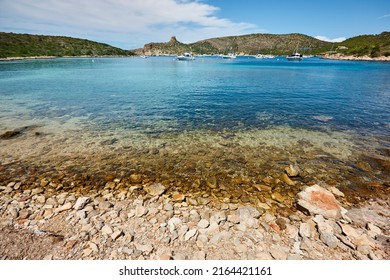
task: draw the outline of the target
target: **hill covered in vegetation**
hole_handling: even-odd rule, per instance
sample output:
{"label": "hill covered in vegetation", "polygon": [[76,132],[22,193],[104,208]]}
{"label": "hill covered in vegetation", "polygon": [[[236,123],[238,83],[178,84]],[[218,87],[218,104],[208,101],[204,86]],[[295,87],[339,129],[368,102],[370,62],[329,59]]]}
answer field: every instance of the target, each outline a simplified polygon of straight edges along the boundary
{"label": "hill covered in vegetation", "polygon": [[176,40],[176,37],[172,37],[170,41],[166,43],[150,43],[145,45],[143,49],[134,50],[138,53],[150,55],[167,54],[178,54],[191,51],[195,54],[207,54],[230,53],[253,55],[260,53],[267,54],[271,53],[277,55],[283,55],[292,53],[298,47],[300,52],[306,54],[318,54],[330,50],[333,44],[302,34],[283,34],[279,35],[271,34],[250,34],[248,35],[234,36],[214,38],[203,40],[189,44],[182,43]]}
{"label": "hill covered in vegetation", "polygon": [[230,52],[243,55],[254,55],[260,53],[264,54],[285,55],[292,53],[298,46],[298,52],[308,55],[333,54],[361,57],[363,56],[376,57],[390,56],[390,32],[384,32],[377,35],[363,35],[351,38],[339,43],[325,42],[309,36],[301,34],[253,34],[238,36],[221,37],[208,39],[189,44],[185,44],[178,41],[176,37],[172,37],[170,41],[165,43],[148,43],[141,49],[134,50],[137,54],[155,55],[168,54],[175,55],[187,52],[192,52],[195,54],[211,54],[228,53]]}
{"label": "hill covered in vegetation", "polygon": [[60,36],[33,35],[29,34],[20,34],[0,32],[0,58],[15,57],[53,56],[57,57],[70,56],[126,56],[135,54],[130,51],[120,49],[106,44],[94,42],[89,40]]}
{"label": "hill covered in vegetation", "polygon": [[337,44],[337,48],[335,51],[336,53],[340,53],[344,55],[362,56],[377,57],[381,56],[390,57],[390,32],[384,32],[377,35],[363,35],[350,38],[342,42]]}

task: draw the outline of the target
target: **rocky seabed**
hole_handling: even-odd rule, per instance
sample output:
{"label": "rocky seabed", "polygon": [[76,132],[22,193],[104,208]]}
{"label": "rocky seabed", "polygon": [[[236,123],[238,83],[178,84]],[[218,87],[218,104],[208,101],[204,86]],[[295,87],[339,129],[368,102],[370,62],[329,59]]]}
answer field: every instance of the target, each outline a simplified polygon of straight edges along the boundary
{"label": "rocky seabed", "polygon": [[[380,200],[370,201],[366,206],[347,210],[342,207],[335,197],[344,195],[335,188],[327,190],[317,185],[307,187],[297,195],[295,204],[298,210],[286,215],[276,214],[264,208],[232,203],[216,203],[210,198],[199,197],[197,201],[189,201],[188,197],[182,194],[166,195],[164,185],[155,184],[145,189],[147,195],[134,195],[134,191],[143,186],[134,186],[115,196],[108,190],[89,196],[80,196],[66,192],[47,195],[43,187],[30,190],[21,190],[21,182],[12,182],[0,188],[0,231],[28,231],[32,236],[51,240],[51,246],[45,248],[40,257],[31,257],[27,249],[16,257],[4,243],[0,247],[0,257],[4,259],[20,258],[67,259],[189,260],[230,259],[292,260],[323,259],[389,259],[389,224],[390,214],[388,201]],[[33,238],[13,246],[33,246]],[[117,179],[109,184],[117,184],[121,181]]]}

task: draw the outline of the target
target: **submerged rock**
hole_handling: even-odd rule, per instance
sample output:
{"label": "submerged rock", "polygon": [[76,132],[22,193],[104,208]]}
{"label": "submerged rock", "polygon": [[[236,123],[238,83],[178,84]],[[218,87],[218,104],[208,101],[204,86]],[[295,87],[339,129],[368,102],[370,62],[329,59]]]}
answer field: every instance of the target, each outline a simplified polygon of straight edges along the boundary
{"label": "submerged rock", "polygon": [[218,188],[217,187],[217,178],[214,176],[211,177],[206,180],[206,182],[207,186],[212,189]]}
{"label": "submerged rock", "polygon": [[288,175],[284,173],[284,174],[281,175],[280,179],[285,183],[290,186],[295,186],[295,182],[294,181],[290,179]]}
{"label": "submerged rock", "polygon": [[332,193],[321,187],[317,185],[312,186],[307,188],[303,191],[297,194],[297,206],[302,210],[309,213],[311,215],[321,215],[326,218],[330,218],[337,219],[341,218],[343,214],[347,212],[344,208],[340,206]]}
{"label": "submerged rock", "polygon": [[301,171],[299,167],[298,166],[290,165],[289,166],[285,168],[285,170],[286,174],[290,177],[296,177],[300,175]]}
{"label": "submerged rock", "polygon": [[149,186],[144,187],[145,190],[149,195],[154,196],[159,196],[161,195],[165,192],[166,188],[165,186],[159,183],[156,183]]}

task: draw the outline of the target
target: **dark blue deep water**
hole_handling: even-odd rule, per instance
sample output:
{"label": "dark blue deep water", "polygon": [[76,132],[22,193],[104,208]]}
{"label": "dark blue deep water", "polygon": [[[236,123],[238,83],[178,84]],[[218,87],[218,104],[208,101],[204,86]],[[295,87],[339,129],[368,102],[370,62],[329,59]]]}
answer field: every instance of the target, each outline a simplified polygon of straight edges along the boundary
{"label": "dark blue deep water", "polygon": [[135,58],[89,58],[15,61],[11,62],[0,62],[0,123],[6,120],[58,120],[65,121],[81,117],[86,128],[97,130],[107,130],[118,129],[157,132],[208,129],[212,130],[265,128],[280,125],[286,125],[295,128],[317,129],[325,126],[332,130],[349,130],[376,135],[390,135],[390,63],[337,61],[309,58],[299,62],[289,62],[284,57],[263,60],[246,57],[228,60],[212,57],[202,57],[190,62],[177,61],[172,57],[152,57],[147,59]]}

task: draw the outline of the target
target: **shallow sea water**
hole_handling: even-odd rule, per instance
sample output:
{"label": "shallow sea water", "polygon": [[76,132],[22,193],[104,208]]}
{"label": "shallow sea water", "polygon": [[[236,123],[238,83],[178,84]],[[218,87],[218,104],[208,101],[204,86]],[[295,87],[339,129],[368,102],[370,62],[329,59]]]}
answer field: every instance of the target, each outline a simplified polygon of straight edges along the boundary
{"label": "shallow sea water", "polygon": [[[27,126],[33,126],[14,139],[0,140],[1,162],[3,166],[14,166],[21,176],[28,165],[38,170],[33,177],[38,180],[41,176],[49,176],[58,181],[71,180],[63,174],[74,174],[80,184],[104,186],[108,174],[126,180],[133,174],[140,174],[142,180],[138,184],[161,182],[170,186],[173,191],[192,193],[209,191],[213,195],[234,200],[254,192],[253,185],[265,184],[291,198],[301,185],[319,182],[344,187],[377,180],[385,181],[388,174],[376,159],[387,160],[390,140],[390,63],[378,63],[335,61],[312,58],[297,62],[289,62],[284,58],[262,60],[246,57],[229,60],[207,57],[202,57],[190,62],[177,61],[171,57],[152,57],[147,59],[135,58],[102,58],[35,60],[0,62],[0,133]],[[297,187],[287,187],[278,179],[288,164],[296,164],[303,169],[303,176],[297,179]],[[2,173],[5,181],[12,172],[5,168]],[[210,181],[218,183],[215,190]]]}

